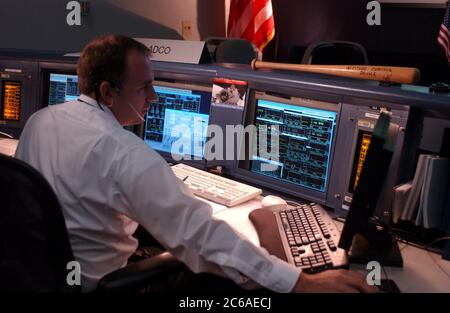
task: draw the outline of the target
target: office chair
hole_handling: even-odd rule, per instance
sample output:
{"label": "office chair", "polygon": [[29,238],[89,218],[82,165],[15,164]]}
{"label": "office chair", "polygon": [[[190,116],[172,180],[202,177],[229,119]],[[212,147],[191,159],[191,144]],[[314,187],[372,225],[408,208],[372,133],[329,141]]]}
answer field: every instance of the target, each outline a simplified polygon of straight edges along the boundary
{"label": "office chair", "polygon": [[207,45],[213,59],[217,63],[228,63],[247,64],[251,64],[252,59],[258,58],[258,50],[254,44],[244,39],[229,39],[225,38],[221,39],[216,37],[212,37],[207,40]]}
{"label": "office chair", "polygon": [[205,39],[205,43],[208,51],[210,54],[211,58],[215,63],[215,52],[219,44],[228,39],[225,37],[209,37]]}
{"label": "office chair", "polygon": [[[80,286],[68,286],[67,281],[67,276],[71,270],[66,269],[67,263],[74,260],[66,227],[60,204],[51,186],[39,172],[21,160],[0,154],[0,198],[1,202],[0,221],[0,291],[17,292],[80,292]],[[105,292],[124,291],[132,292],[142,289],[152,281],[162,279],[178,270],[184,266],[167,251],[154,257],[128,265],[104,276],[98,284],[97,290]]]}
{"label": "office chair", "polygon": [[339,65],[365,65],[369,64],[367,53],[364,47],[358,43],[346,41],[330,41],[328,42],[319,42],[309,45],[304,54],[301,63],[304,64]]}

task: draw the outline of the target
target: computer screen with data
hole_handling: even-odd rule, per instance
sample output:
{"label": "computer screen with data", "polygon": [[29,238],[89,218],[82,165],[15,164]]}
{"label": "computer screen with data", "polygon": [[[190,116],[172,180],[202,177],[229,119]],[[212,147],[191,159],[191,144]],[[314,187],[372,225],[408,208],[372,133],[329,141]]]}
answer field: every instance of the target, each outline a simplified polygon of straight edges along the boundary
{"label": "computer screen with data", "polygon": [[246,160],[239,162],[238,176],[244,179],[248,177],[250,181],[275,189],[312,200],[317,201],[324,201],[326,194],[331,171],[338,107],[338,103],[327,102],[314,99],[284,96],[274,96],[261,92],[256,92],[249,104],[246,121],[247,128],[253,124],[255,131],[251,140],[247,140],[245,144],[246,152]]}
{"label": "computer screen with data", "polygon": [[0,82],[1,87],[0,92],[1,97],[0,110],[0,120],[16,121],[20,121],[21,106],[22,100],[22,82],[20,81],[4,80]]}
{"label": "computer screen with data", "polygon": [[[264,171],[261,165],[266,162],[274,162],[257,154],[252,156],[251,171],[283,181],[295,184],[321,192],[325,191],[327,182],[336,112],[314,108],[258,99],[256,109],[255,126],[259,129],[261,125],[270,126],[275,125],[279,127],[279,157],[274,171]],[[258,151],[261,144],[261,135],[258,135]],[[267,148],[271,149],[271,140],[267,139]]]}
{"label": "computer screen with data", "polygon": [[76,75],[59,73],[49,73],[48,90],[48,104],[50,105],[57,104],[78,99],[80,93],[78,87],[78,78]]}
{"label": "computer screen with data", "polygon": [[158,97],[157,101],[151,104],[147,113],[144,132],[144,141],[155,150],[164,154],[185,160],[202,160],[204,157],[204,149],[207,137],[207,130],[209,121],[211,102],[211,87],[199,85],[194,85],[178,83],[155,82],[154,87]]}
{"label": "computer screen with data", "polygon": [[372,132],[365,130],[359,129],[356,140],[356,148],[355,146],[351,172],[350,181],[348,185],[348,192],[352,194],[354,193],[359,182],[361,175],[362,170],[372,138]]}

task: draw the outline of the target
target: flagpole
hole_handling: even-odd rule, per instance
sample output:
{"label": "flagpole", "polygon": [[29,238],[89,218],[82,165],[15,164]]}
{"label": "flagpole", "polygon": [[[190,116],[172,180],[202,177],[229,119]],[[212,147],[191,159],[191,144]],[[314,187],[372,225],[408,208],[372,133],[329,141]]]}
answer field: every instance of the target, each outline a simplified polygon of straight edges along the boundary
{"label": "flagpole", "polygon": [[276,63],[278,60],[278,52],[279,36],[279,32],[276,32],[275,37],[276,35],[275,42],[275,54],[274,59]]}

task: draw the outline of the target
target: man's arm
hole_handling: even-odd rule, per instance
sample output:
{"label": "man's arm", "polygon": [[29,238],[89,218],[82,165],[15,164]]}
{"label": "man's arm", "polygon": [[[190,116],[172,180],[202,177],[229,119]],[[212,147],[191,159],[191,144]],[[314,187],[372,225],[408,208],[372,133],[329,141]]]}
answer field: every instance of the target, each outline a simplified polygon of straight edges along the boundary
{"label": "man's arm", "polygon": [[364,279],[358,274],[348,271],[329,271],[314,275],[300,274],[301,270],[273,256],[268,255],[266,251],[253,245],[250,241],[240,237],[226,222],[213,218],[211,214],[212,210],[209,204],[194,197],[190,191],[173,173],[165,161],[153,151],[144,146],[137,146],[136,150],[130,151],[118,158],[122,161],[117,165],[115,177],[123,204],[123,208],[127,208],[124,213],[137,221],[144,227],[175,256],[184,262],[193,272],[210,272],[218,274],[225,274],[239,284],[244,282],[242,275],[245,275],[261,286],[280,292],[347,292],[356,291],[371,292],[373,288],[367,286]]}
{"label": "man's arm", "polygon": [[164,160],[157,154],[144,145],[137,145],[126,151],[118,151],[114,157],[118,161],[114,170],[114,178],[117,189],[114,193],[114,200],[110,203],[115,205],[115,210],[128,216],[138,222],[175,256],[182,261],[194,272],[210,272],[227,276],[239,284],[245,283],[244,275],[259,285],[280,292],[290,292],[298,279],[301,270],[281,260],[269,255],[266,251],[254,245],[249,241],[241,237],[225,222],[212,217],[212,210],[209,204],[194,197],[189,189],[177,178]]}

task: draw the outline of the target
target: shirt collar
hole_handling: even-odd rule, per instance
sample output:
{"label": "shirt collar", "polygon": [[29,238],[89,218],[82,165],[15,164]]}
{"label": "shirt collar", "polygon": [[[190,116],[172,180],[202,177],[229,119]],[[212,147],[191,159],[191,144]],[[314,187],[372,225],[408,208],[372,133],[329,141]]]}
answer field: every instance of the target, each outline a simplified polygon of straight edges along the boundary
{"label": "shirt collar", "polygon": [[[97,104],[97,101],[91,97],[87,95],[83,94],[82,93],[79,97],[80,100],[100,110]],[[103,104],[100,103],[104,111],[108,117],[109,119],[113,119],[116,123],[120,125],[118,121],[114,115],[108,107]]]}

